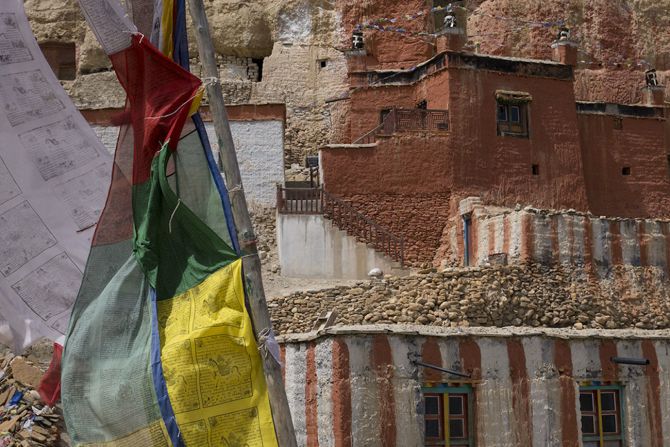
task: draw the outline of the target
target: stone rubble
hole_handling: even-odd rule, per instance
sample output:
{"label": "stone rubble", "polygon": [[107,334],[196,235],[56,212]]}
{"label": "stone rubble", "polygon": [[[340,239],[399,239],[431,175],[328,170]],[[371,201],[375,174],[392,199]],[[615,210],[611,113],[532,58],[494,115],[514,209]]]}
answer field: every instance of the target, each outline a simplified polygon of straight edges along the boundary
{"label": "stone rubble", "polygon": [[309,332],[319,315],[325,311],[336,311],[338,315],[335,325],[387,324],[426,325],[448,327],[466,327],[471,326],[494,327],[519,326],[588,329],[621,329],[626,328],[649,329],[665,329],[670,327],[670,285],[664,273],[652,268],[613,268],[609,277],[603,280],[594,280],[587,271],[577,268],[550,267],[537,264],[448,269],[441,272],[430,269],[421,270],[418,275],[402,278],[387,276],[383,279],[360,282],[351,287],[337,287],[324,290],[300,292],[270,299],[269,305],[275,328],[279,334]]}
{"label": "stone rubble", "polygon": [[29,362],[25,358],[8,353],[0,359],[0,447],[59,446],[69,446],[64,430],[62,416],[59,409],[50,407],[44,404],[36,390],[43,373],[41,369]]}
{"label": "stone rubble", "polygon": [[279,272],[279,263],[276,240],[276,213],[275,208],[251,207],[250,214],[257,240],[257,247],[262,265],[264,276],[275,275]]}

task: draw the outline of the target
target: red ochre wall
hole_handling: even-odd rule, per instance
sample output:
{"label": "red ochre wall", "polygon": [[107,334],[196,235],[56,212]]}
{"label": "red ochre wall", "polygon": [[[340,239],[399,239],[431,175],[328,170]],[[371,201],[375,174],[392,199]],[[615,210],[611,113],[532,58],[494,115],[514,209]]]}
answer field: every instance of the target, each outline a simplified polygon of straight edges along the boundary
{"label": "red ochre wall", "polygon": [[[489,71],[452,68],[427,77],[415,85],[389,86],[356,90],[352,94],[350,108],[352,141],[379,125],[380,110],[393,107],[411,108],[423,99],[427,100],[429,109],[448,109],[450,113],[450,132],[443,134],[405,134],[381,140],[376,148],[323,149],[324,179],[328,190],[335,194],[346,196],[369,191],[393,193],[450,191],[464,197],[468,195],[487,195],[498,204],[531,204],[535,207],[588,209],[584,180],[577,120],[572,82],[546,78],[522,76]],[[533,97],[529,107],[530,138],[496,136],[496,90],[526,91]],[[530,169],[533,164],[539,165],[540,176],[533,176]]]}
{"label": "red ochre wall", "polygon": [[[324,185],[330,193],[349,200],[365,215],[373,215],[378,223],[407,240],[407,257],[412,263],[431,262],[439,245],[440,233],[448,221],[449,199],[477,195],[499,204],[531,204],[537,207],[587,209],[587,203],[572,82],[548,78],[522,76],[482,70],[451,68],[428,76],[416,84],[358,89],[352,92],[350,103],[350,142],[380,124],[380,110],[391,108],[413,108],[420,100],[427,99],[428,109],[448,109],[450,113],[450,131],[442,133],[407,132],[390,137],[378,137],[376,147],[325,147],[321,152]],[[496,90],[524,91],[533,96],[529,108],[530,138],[499,137],[496,131]],[[539,164],[540,176],[532,176],[532,164]],[[381,200],[384,195],[392,196],[394,200]]]}
{"label": "red ochre wall", "polygon": [[[577,120],[572,82],[554,79],[458,68],[449,70],[450,92],[449,108],[451,115],[451,147],[455,190],[460,196],[481,195],[497,204],[530,204],[537,207],[587,209],[587,204],[581,159]],[[533,96],[528,108],[529,122],[529,139],[496,135],[496,90],[522,91]],[[539,165],[539,176],[533,176],[530,169],[533,164]]]}
{"label": "red ochre wall", "polygon": [[[617,117],[611,115],[579,113],[579,129],[586,187],[588,196],[589,210],[596,215],[626,217],[670,217],[670,176],[667,157],[668,148],[665,138],[665,123],[653,118],[618,117],[621,121],[621,130],[614,129]],[[622,167],[631,167],[629,176],[622,175]]]}

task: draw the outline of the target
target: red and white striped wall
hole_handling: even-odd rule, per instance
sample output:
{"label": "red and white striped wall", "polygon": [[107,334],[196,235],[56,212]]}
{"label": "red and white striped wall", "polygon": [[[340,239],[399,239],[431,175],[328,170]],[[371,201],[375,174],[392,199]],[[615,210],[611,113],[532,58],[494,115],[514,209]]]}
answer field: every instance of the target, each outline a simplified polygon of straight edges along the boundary
{"label": "red and white striped wall", "polygon": [[[457,329],[391,326],[330,327],[324,335],[305,334],[281,337],[286,387],[299,445],[313,447],[391,447],[423,446],[423,420],[420,388],[422,384],[448,382],[469,383],[474,389],[474,430],[477,447],[559,447],[580,446],[579,384],[605,382],[623,385],[624,433],[627,447],[658,447],[670,445],[670,340],[667,332],[593,331],[507,329],[477,328]],[[417,359],[430,364],[469,373],[472,379],[460,379],[418,366],[413,362]],[[648,358],[650,366],[629,366],[612,363],[610,357]]]}
{"label": "red and white striped wall", "polygon": [[[648,266],[657,267],[667,273],[670,263],[670,220],[624,219],[596,217],[575,212],[549,212],[527,208],[523,209],[514,209],[484,206],[471,199],[466,199],[461,207],[461,213],[470,215],[472,223],[470,245],[471,265],[485,265],[493,254],[506,253],[508,264],[531,261],[547,264],[583,265],[592,268],[601,277],[605,277],[612,266]],[[462,263],[465,255],[466,245],[463,240],[463,223],[460,217],[452,220],[448,231],[453,263]]]}

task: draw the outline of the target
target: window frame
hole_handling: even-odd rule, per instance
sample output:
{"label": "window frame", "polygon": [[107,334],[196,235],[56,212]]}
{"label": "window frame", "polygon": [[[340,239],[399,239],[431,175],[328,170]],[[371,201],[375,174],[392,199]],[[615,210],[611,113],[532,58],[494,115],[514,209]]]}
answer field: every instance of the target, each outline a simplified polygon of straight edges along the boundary
{"label": "window frame", "polygon": [[[593,415],[595,418],[595,433],[585,434],[581,427],[581,438],[584,443],[591,442],[589,443],[597,442],[600,447],[604,447],[605,442],[618,441],[621,447],[626,447],[625,436],[625,408],[623,404],[623,386],[619,385],[590,385],[579,387],[579,413],[580,421],[583,414],[581,407],[581,397],[582,393],[587,393],[593,396],[594,411],[590,412],[585,412],[586,415]],[[614,415],[617,426],[617,432],[612,434],[606,434],[602,432],[603,424],[602,420],[603,416]],[[614,393],[615,397],[615,410],[602,411],[602,393]]]}
{"label": "window frame", "polygon": [[[421,389],[423,399],[427,396],[442,396],[438,404],[442,414],[438,414],[438,419],[441,418],[440,428],[441,426],[440,435],[441,439],[429,438],[431,439],[424,438],[424,446],[467,447],[474,447],[475,443],[474,432],[474,417],[473,388],[467,384],[452,385],[448,384],[428,384]],[[453,420],[463,420],[464,432],[464,437],[455,439],[451,439],[450,434],[450,422]],[[449,415],[449,397],[460,397],[463,401],[463,411],[461,415]],[[424,414],[424,425],[423,430],[425,436],[425,411]]]}
{"label": "window frame", "polygon": [[[504,137],[508,136],[520,138],[530,138],[529,123],[529,101],[509,101],[496,99],[496,131],[498,136]],[[516,109],[518,120],[513,120],[512,108]],[[501,113],[504,109],[504,120]]]}

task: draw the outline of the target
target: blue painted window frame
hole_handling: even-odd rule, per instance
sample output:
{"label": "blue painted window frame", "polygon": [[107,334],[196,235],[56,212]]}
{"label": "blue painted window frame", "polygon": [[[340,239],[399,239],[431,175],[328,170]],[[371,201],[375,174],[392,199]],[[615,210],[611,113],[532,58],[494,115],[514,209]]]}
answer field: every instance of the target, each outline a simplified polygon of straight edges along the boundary
{"label": "blue painted window frame", "polygon": [[[425,444],[431,446],[441,445],[447,447],[475,447],[474,418],[474,391],[471,385],[464,384],[460,384],[456,386],[445,383],[440,384],[432,384],[421,387],[422,397],[427,394],[437,394],[442,395],[442,402],[441,404],[442,412],[448,411],[449,401],[448,399],[449,395],[466,395],[467,399],[466,426],[467,424],[467,438],[459,440],[450,440],[445,438],[443,443],[437,443]],[[443,430],[443,436],[445,436],[445,430]],[[425,431],[425,423],[423,428]]]}
{"label": "blue painted window frame", "polygon": [[[603,391],[614,391],[618,393],[617,400],[619,406],[618,409],[617,414],[619,421],[619,433],[615,435],[584,435],[582,432],[582,440],[584,443],[589,442],[599,442],[599,447],[603,447],[607,441],[619,441],[621,446],[622,447],[626,447],[625,436],[625,410],[623,402],[623,398],[624,386],[617,384],[612,384],[608,385],[595,385],[581,386],[579,387],[580,397],[582,392],[591,392],[595,391],[599,393]],[[597,417],[596,422],[597,424],[602,417],[602,412],[597,400],[595,403]],[[581,421],[581,406],[578,408]]]}

